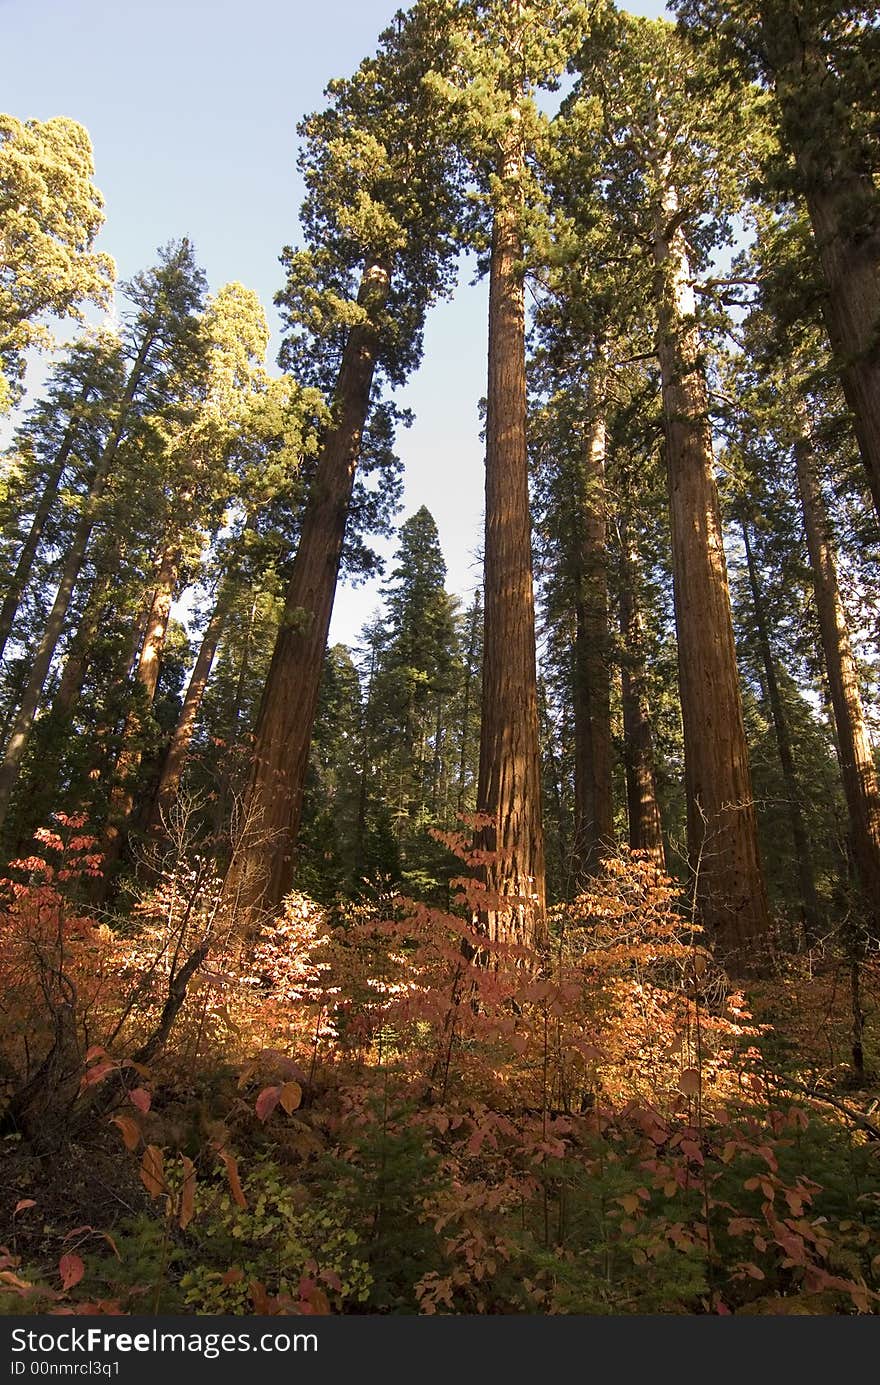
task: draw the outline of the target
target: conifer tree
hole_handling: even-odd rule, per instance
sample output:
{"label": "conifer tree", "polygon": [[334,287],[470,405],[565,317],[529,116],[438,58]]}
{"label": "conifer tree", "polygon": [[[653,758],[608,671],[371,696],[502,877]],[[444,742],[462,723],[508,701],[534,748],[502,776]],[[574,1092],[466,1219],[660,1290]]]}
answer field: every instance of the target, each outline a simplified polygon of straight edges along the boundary
{"label": "conifer tree", "polygon": [[22,121],[4,113],[0,117],[0,393],[0,415],[7,410],[20,393],[26,350],[51,345],[52,338],[45,325],[45,317],[81,317],[83,303],[108,304],[117,272],[112,258],[91,248],[104,220],[103,199],[93,183],[94,169],[92,145],[85,127],[68,117]]}
{"label": "conifer tree", "polygon": [[[664,21],[646,21],[618,15],[598,27],[579,61],[583,74],[581,88],[567,106],[608,187],[609,209],[622,233],[635,244],[649,245],[653,267],[656,344],[662,381],[681,701],[684,726],[689,855],[701,915],[732,971],[749,968],[770,925],[759,852],[713,456],[706,376],[693,279],[708,251],[721,240],[742,185],[748,106],[721,85],[707,93],[699,58]],[[699,106],[692,100],[695,83],[705,95]]]}
{"label": "conifer tree", "polygon": [[399,384],[419,360],[424,310],[449,281],[454,197],[454,159],[423,76],[444,52],[447,0],[422,0],[383,34],[376,58],[365,61],[352,79],[330,84],[328,109],[304,121],[303,167],[309,192],[302,216],[309,250],[285,254],[289,283],[280,298],[293,334],[285,346],[284,363],[292,367],[306,355],[313,362],[300,379],[326,387],[333,408],[315,468],[287,590],[284,612],[255,731],[254,766],[245,806],[246,834],[238,845],[227,876],[225,899],[247,919],[276,906],[290,887],[311,736],[328,631],[363,436],[378,371]]}
{"label": "conifer tree", "polygon": [[824,281],[823,310],[843,389],[854,419],[857,437],[875,508],[880,516],[880,295],[880,191],[877,183],[876,94],[880,81],[880,51],[876,35],[876,11],[872,6],[823,0],[680,0],[674,6],[691,32],[709,39],[715,50],[733,59],[745,80],[758,77],[771,86],[775,97],[776,131],[783,155],[765,161],[774,196],[804,198],[812,227],[814,247]]}
{"label": "conifer tree", "polygon": [[156,267],[135,277],[124,291],[136,309],[125,331],[124,351],[130,362],[122,394],[111,403],[112,426],[92,470],[45,629],[31,660],[29,675],[0,767],[0,825],[4,821],[29,740],[41,695],[79,580],[94,527],[100,518],[105,490],[125,435],[139,406],[153,407],[185,358],[191,355],[197,340],[197,317],[203,291],[203,276],[195,264],[188,240],[165,248]]}

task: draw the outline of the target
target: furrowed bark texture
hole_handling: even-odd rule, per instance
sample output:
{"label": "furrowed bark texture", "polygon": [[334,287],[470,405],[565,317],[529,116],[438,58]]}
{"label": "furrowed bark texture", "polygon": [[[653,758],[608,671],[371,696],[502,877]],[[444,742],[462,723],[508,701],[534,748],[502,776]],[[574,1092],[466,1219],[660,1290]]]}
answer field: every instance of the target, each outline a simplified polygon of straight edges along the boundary
{"label": "furrowed bark texture", "polygon": [[861,697],[858,674],[852,651],[845,609],[841,598],[827,512],[816,469],[814,453],[805,411],[800,410],[800,434],[795,441],[797,477],[836,731],[842,780],[848,811],[853,856],[865,902],[869,924],[876,937],[880,929],[880,791]]}
{"label": "furrowed bark texture", "polygon": [[312,485],[286,596],[285,608],[256,725],[253,772],[243,808],[243,828],[224,884],[224,907],[235,910],[248,930],[257,924],[260,914],[276,909],[291,887],[309,751],[325,651],[363,428],[367,417],[378,346],[374,322],[388,295],[389,271],[376,262],[365,271],[358,300],[367,309],[368,319],[350,330],[336,386],[335,419],[326,436]]}
{"label": "furrowed bark texture", "polygon": [[521,245],[513,212],[502,209],[495,214],[490,268],[484,584],[484,645],[481,730],[477,809],[492,821],[480,835],[480,846],[498,856],[486,869],[490,900],[483,924],[491,940],[530,943],[544,931],[545,875],[540,775],[534,608],[526,435],[525,322],[523,281],[516,264],[521,258]]}
{"label": "furrowed bark texture", "polygon": [[732,975],[746,971],[755,963],[770,926],[761,865],[738,675],[706,390],[686,246],[680,226],[676,228],[677,200],[669,193],[657,221],[654,243],[658,305],[658,350],[662,378],[680,690],[684,734],[689,864],[694,876],[699,916]]}

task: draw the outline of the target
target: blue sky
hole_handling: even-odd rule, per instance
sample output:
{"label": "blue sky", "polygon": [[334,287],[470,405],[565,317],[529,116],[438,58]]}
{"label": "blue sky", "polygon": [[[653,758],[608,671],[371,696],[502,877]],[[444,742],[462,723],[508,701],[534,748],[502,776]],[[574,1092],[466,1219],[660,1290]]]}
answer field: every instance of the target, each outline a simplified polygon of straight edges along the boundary
{"label": "blue sky", "polygon": [[[350,73],[375,46],[375,39],[398,7],[392,0],[176,0],[115,0],[0,0],[4,39],[3,106],[20,119],[69,115],[87,127],[95,149],[96,183],[106,199],[106,222],[98,244],[115,257],[122,280],[151,263],[158,245],[189,234],[213,290],[234,279],[259,292],[278,340],[273,295],[281,285],[280,248],[298,240],[298,210],[303,190],[296,169],[296,124],[304,114],[320,106],[326,81]],[[478,583],[483,474],[477,405],[486,388],[486,284],[470,287],[466,273],[454,300],[435,307],[427,325],[425,362],[399,400],[416,412],[416,424],[398,438],[407,478],[402,518],[425,503],[436,519],[449,569],[448,586],[465,597]],[[379,602],[375,584],[338,592],[330,639],[351,642]],[[641,15],[664,13],[657,0],[627,6]]]}

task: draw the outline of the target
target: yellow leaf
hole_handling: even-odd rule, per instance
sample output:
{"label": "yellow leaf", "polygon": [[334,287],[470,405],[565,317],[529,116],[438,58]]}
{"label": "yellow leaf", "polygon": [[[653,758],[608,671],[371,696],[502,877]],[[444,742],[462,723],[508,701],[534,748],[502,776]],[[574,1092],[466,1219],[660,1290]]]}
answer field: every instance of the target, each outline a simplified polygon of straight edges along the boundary
{"label": "yellow leaf", "polygon": [[292,1080],[284,1083],[281,1087],[279,1097],[279,1102],[287,1114],[291,1114],[300,1106],[303,1094],[300,1084]]}

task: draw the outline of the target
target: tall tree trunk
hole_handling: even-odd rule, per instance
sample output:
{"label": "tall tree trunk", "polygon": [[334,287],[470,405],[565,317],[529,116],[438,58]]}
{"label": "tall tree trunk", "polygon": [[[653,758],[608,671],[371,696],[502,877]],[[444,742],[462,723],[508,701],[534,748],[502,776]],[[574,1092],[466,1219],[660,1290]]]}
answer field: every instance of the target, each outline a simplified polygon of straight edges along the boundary
{"label": "tall tree trunk", "polygon": [[144,708],[151,707],[156,693],[174,593],[177,586],[182,553],[178,543],[166,544],[162,554],[135,677],[143,691],[140,704],[132,707],[126,718],[120,754],[116,764],[103,845],[104,859],[103,894],[112,886],[114,868],[121,854],[127,829],[134,807],[133,778],[141,764],[142,752],[136,741],[142,728]]}
{"label": "tall tree trunk", "polygon": [[180,714],[166,753],[147,828],[148,832],[155,837],[163,835],[170,810],[177,796],[204,695],[229,612],[234,593],[228,573],[223,580],[213,613],[204,631],[195,663],[192,670]]}
{"label": "tall tree trunk", "polygon": [[495,211],[490,268],[485,492],[484,637],[481,731],[477,811],[490,819],[480,835],[481,846],[496,855],[485,871],[489,897],[482,925],[491,940],[532,943],[544,934],[545,876],[539,749],[534,607],[526,429],[525,326],[524,288],[521,269],[522,247],[514,209],[509,205]]}
{"label": "tall tree trunk", "polygon": [[106,483],[118,451],[135,393],[141,382],[154,338],[153,332],[146,332],[132,366],[115,422],[92,476],[83,509],[74,531],[60,581],[44,633],[35,653],[28,682],[8,741],[0,771],[0,829],[4,823],[30,737],[43,689],[85,558],[92,531],[97,519]]}
{"label": "tall tree trunk", "polygon": [[652,727],[648,700],[642,619],[637,594],[636,575],[638,559],[626,519],[622,518],[620,524],[621,555],[620,576],[620,624],[624,655],[621,665],[624,758],[627,792],[629,846],[633,849],[648,852],[662,870],[666,866],[661,818],[657,796]]}
{"label": "tall tree trunk", "polygon": [[[68,424],[58,451],[47,478],[27,536],[20,551],[15,570],[0,609],[0,659],[13,626],[20,602],[31,573],[35,557],[48,519],[58,494],[59,486],[72,452],[80,427],[80,420],[74,415]],[[80,403],[85,403],[91,386],[85,385],[80,396]]]}
{"label": "tall tree trunk", "polygon": [[225,905],[238,911],[248,928],[255,926],[261,912],[275,909],[291,887],[295,849],[300,823],[307,764],[324,658],[362,434],[368,411],[379,340],[373,324],[388,298],[389,272],[385,265],[373,262],[364,273],[358,300],[367,311],[367,320],[349,331],[336,386],[334,422],[325,438],[303,519],[300,539],[286,595],[284,612],[257,721],[252,775],[244,807],[243,837],[237,844],[224,886]]}
{"label": "tall tree trunk", "polygon": [[575,579],[574,720],[574,802],[575,810],[574,847],[575,869],[582,878],[594,872],[613,841],[613,811],[607,557],[607,500],[605,478],[606,424],[597,365],[590,386],[591,417],[587,430],[576,496],[573,565]]}
{"label": "tall tree trunk", "polygon": [[826,288],[824,314],[845,397],[853,415],[855,430],[875,507],[880,517],[880,249],[878,245],[878,195],[875,183],[875,153],[861,140],[850,114],[842,104],[829,112],[827,98],[810,106],[810,92],[832,89],[837,79],[830,71],[818,37],[804,39],[793,11],[791,26],[785,31],[784,46],[776,55],[776,90],[783,116],[783,129],[796,160]]}
{"label": "tall tree trunk", "polygon": [[668,187],[653,235],[658,309],[658,350],[662,379],[680,689],[684,732],[689,864],[694,876],[698,912],[720,955],[733,975],[757,965],[769,931],[769,913],[761,865],[736,656],[718,496],[715,482],[707,387],[702,363],[688,257],[674,190]]}
{"label": "tall tree trunk", "polygon": [[806,409],[797,407],[799,432],[794,442],[798,484],[837,737],[843,787],[848,810],[852,850],[870,925],[875,934],[880,926],[880,791],[860,693],[858,674],[852,652],[845,609],[840,595],[835,558],[825,504],[818,477]]}
{"label": "tall tree trunk", "polygon": [[744,517],[740,519],[759,648],[764,671],[764,678],[786,792],[787,804],[797,866],[802,908],[804,938],[809,945],[818,938],[821,926],[821,915],[812,864],[812,852],[803,813],[788,722],[781,695],[771,643],[764,601],[752,548],[749,523]]}

